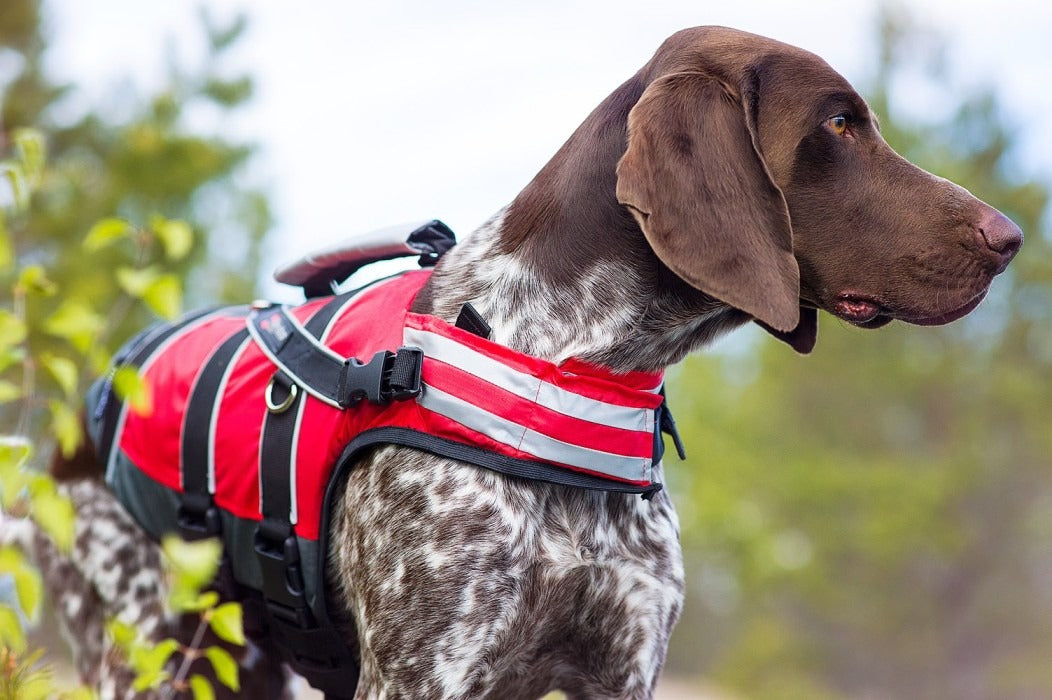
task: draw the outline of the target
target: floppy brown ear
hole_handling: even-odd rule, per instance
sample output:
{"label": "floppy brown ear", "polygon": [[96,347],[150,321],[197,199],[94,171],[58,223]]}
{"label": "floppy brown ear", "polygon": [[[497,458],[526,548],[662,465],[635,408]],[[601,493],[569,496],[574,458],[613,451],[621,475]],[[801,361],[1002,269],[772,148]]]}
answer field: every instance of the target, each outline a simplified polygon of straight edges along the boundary
{"label": "floppy brown ear", "polygon": [[798,325],[789,332],[776,330],[758,319],[756,323],[776,338],[788,344],[800,354],[809,354],[815,346],[817,338],[817,319],[818,313],[815,308],[801,306],[799,310],[800,318]]}
{"label": "floppy brown ear", "polygon": [[664,264],[692,286],[754,316],[777,331],[791,332],[799,323],[799,271],[793,252],[791,224],[783,195],[770,176],[757,148],[755,134],[742,103],[723,83],[703,73],[679,73],[663,76],[649,85],[628,116],[629,144],[617,167],[617,199],[631,210],[653,250]]}

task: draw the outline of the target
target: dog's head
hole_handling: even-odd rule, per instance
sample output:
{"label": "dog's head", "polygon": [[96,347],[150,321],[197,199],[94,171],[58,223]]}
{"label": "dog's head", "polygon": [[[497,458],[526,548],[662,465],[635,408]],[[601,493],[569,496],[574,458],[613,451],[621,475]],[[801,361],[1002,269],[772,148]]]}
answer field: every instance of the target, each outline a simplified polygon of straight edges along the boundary
{"label": "dog's head", "polygon": [[894,152],[882,138],[875,115],[846,80],[815,55],[775,41],[729,29],[711,27],[686,30],[671,37],[636,77],[647,86],[629,114],[629,142],[617,170],[617,199],[633,213],[651,247],[665,265],[692,286],[752,315],[762,326],[804,353],[814,346],[819,308],[866,329],[879,327],[895,319],[927,325],[947,323],[971,311],[983,298],[994,276],[1004,270],[1023,242],[1017,225],[958,186],[914,166]]}

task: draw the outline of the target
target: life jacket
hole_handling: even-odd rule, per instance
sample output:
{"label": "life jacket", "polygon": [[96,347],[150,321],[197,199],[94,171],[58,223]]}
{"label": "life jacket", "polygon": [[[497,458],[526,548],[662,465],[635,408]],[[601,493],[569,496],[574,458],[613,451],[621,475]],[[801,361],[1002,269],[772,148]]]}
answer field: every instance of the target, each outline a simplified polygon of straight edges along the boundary
{"label": "life jacket", "polygon": [[116,398],[110,377],[95,383],[88,395],[89,432],[106,466],[106,481],[130,514],[155,538],[174,531],[188,538],[222,536],[227,569],[244,596],[260,608],[268,631],[294,670],[331,697],[353,696],[358,671],[354,656],[337,633],[325,604],[324,576],[330,508],[340,479],[370,447],[390,444],[408,446],[520,478],[649,496],[660,487],[652,473],[663,452],[661,431],[673,427],[664,403],[661,373],[616,373],[575,359],[556,364],[514,351],[480,336],[480,318],[457,325],[409,309],[432,272],[419,269],[350,293],[313,299],[293,307],[265,303],[200,311],[144,331],[121,350],[114,365],[135,365],[153,397],[151,410],[141,413]]}

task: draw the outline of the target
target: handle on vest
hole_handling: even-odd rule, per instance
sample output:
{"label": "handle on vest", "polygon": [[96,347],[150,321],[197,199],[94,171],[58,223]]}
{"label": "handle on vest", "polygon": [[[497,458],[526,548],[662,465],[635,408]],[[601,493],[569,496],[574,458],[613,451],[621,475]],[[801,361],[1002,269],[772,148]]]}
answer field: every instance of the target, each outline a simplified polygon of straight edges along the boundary
{"label": "handle on vest", "polygon": [[302,287],[307,298],[334,295],[339,285],[360,268],[379,261],[417,255],[420,267],[433,267],[440,257],[456,243],[454,232],[440,220],[431,220],[389,227],[358,236],[321,250],[314,251],[295,262],[278,268],[273,277],[281,283]]}

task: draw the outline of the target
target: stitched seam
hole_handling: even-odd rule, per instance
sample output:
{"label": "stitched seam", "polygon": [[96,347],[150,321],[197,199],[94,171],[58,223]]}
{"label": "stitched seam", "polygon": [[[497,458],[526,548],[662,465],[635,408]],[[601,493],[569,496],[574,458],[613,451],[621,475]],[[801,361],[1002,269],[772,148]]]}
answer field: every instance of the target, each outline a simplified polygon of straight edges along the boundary
{"label": "stitched seam", "polygon": [[[537,387],[533,399],[533,403],[538,404],[541,390],[543,382],[539,379],[537,381]],[[520,451],[524,440],[529,427],[523,426],[523,431],[516,449]]]}

